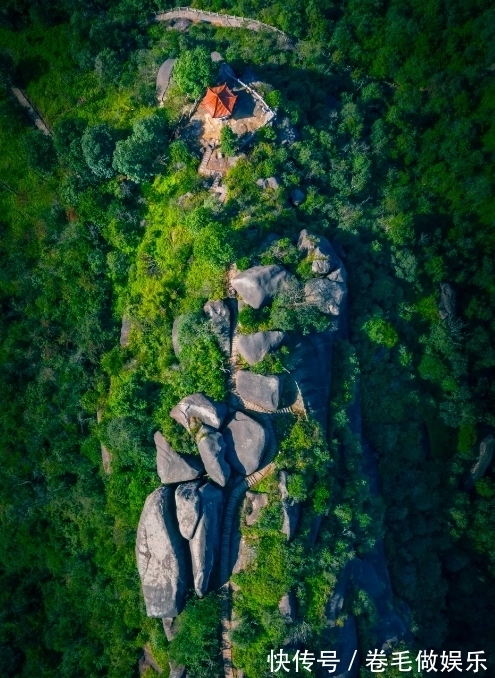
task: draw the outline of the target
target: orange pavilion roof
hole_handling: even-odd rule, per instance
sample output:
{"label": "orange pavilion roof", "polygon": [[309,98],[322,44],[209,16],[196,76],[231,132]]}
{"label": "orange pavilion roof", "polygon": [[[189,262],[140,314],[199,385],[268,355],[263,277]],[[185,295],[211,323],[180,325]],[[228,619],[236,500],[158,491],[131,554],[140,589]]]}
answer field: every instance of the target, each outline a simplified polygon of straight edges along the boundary
{"label": "orange pavilion roof", "polygon": [[237,96],[232,93],[225,83],[217,87],[207,88],[207,92],[201,104],[206,111],[214,118],[222,118],[232,114],[237,98]]}

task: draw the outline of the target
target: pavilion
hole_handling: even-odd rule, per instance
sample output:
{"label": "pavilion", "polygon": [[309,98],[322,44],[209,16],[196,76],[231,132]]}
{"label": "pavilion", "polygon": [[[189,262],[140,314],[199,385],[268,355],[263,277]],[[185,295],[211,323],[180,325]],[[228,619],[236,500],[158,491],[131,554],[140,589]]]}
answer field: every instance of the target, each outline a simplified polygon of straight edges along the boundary
{"label": "pavilion", "polygon": [[216,87],[208,87],[206,94],[201,103],[201,105],[212,118],[223,119],[232,115],[237,99],[237,95],[234,95],[228,87],[226,83]]}

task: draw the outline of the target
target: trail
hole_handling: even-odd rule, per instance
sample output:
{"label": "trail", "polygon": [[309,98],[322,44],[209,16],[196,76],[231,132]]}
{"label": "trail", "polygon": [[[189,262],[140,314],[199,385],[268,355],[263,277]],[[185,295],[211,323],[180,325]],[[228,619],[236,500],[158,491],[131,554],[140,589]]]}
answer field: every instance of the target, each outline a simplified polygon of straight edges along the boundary
{"label": "trail", "polygon": [[47,136],[51,136],[52,134],[50,130],[40,115],[32,105],[25,95],[22,90],[16,87],[12,87],[12,92],[15,97],[21,106],[25,109],[37,128],[41,131]]}
{"label": "trail", "polygon": [[155,21],[159,22],[177,19],[186,19],[196,23],[205,22],[225,27],[242,28],[258,32],[264,30],[276,33],[283,38],[286,43],[290,43],[289,37],[281,30],[273,26],[254,19],[196,9],[189,7],[178,7],[171,10],[159,13],[155,15]]}
{"label": "trail", "polygon": [[[273,412],[269,412],[255,404],[243,401],[235,389],[235,375],[239,368],[238,361],[237,339],[238,335],[237,324],[237,310],[232,322],[232,332],[231,349],[229,363],[229,385],[231,393],[231,403],[238,410],[248,413],[256,413],[257,418],[261,420],[269,436],[269,443],[263,459],[263,467],[246,477],[239,479],[232,489],[227,502],[223,520],[220,562],[222,655],[225,678],[234,678],[234,670],[232,656],[232,645],[230,637],[231,627],[231,586],[229,581],[231,568],[231,545],[232,531],[238,507],[246,491],[260,482],[276,469],[274,461],[278,451],[278,445],[272,417],[276,415],[295,414],[289,407]],[[228,293],[230,298],[235,298],[235,291],[230,285],[230,280],[236,272],[231,268],[228,273],[229,289]]]}

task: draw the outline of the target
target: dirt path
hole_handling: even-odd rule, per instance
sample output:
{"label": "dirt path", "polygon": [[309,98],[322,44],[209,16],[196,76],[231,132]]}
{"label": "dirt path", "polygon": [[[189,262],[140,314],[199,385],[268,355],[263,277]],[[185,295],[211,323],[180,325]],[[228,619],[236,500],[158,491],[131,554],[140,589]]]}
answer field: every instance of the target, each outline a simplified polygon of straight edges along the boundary
{"label": "dirt path", "polygon": [[15,97],[19,103],[28,113],[37,128],[47,135],[51,137],[52,133],[44,121],[36,110],[29,101],[25,95],[22,90],[16,87],[12,87],[12,92]]}
{"label": "dirt path", "polygon": [[156,82],[157,100],[158,98],[159,103],[162,103],[164,99],[170,83],[173,68],[177,59],[168,59],[163,62],[158,71]]}

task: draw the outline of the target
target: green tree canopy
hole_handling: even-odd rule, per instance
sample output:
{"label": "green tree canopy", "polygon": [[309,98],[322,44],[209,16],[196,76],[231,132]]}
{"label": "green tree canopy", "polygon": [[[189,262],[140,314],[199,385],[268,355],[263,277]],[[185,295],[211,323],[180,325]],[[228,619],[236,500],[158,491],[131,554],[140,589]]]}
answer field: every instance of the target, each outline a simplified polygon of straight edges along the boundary
{"label": "green tree canopy", "polygon": [[173,75],[175,81],[183,93],[191,96],[195,98],[199,97],[206,86],[212,83],[215,71],[215,66],[208,51],[205,47],[198,47],[192,50],[183,52],[177,61],[174,68]]}
{"label": "green tree canopy", "polygon": [[126,139],[117,142],[113,159],[113,166],[115,170],[126,175],[134,181],[139,182],[148,180],[158,173],[160,166],[157,161],[164,155],[168,144],[167,134],[168,128],[165,118],[159,113],[134,122],[132,135]]}
{"label": "green tree canopy", "polygon": [[83,155],[88,166],[95,175],[100,178],[110,178],[114,175],[114,171],[112,167],[112,160],[116,141],[114,131],[105,123],[94,126],[88,126],[85,131],[82,137],[81,143]]}

